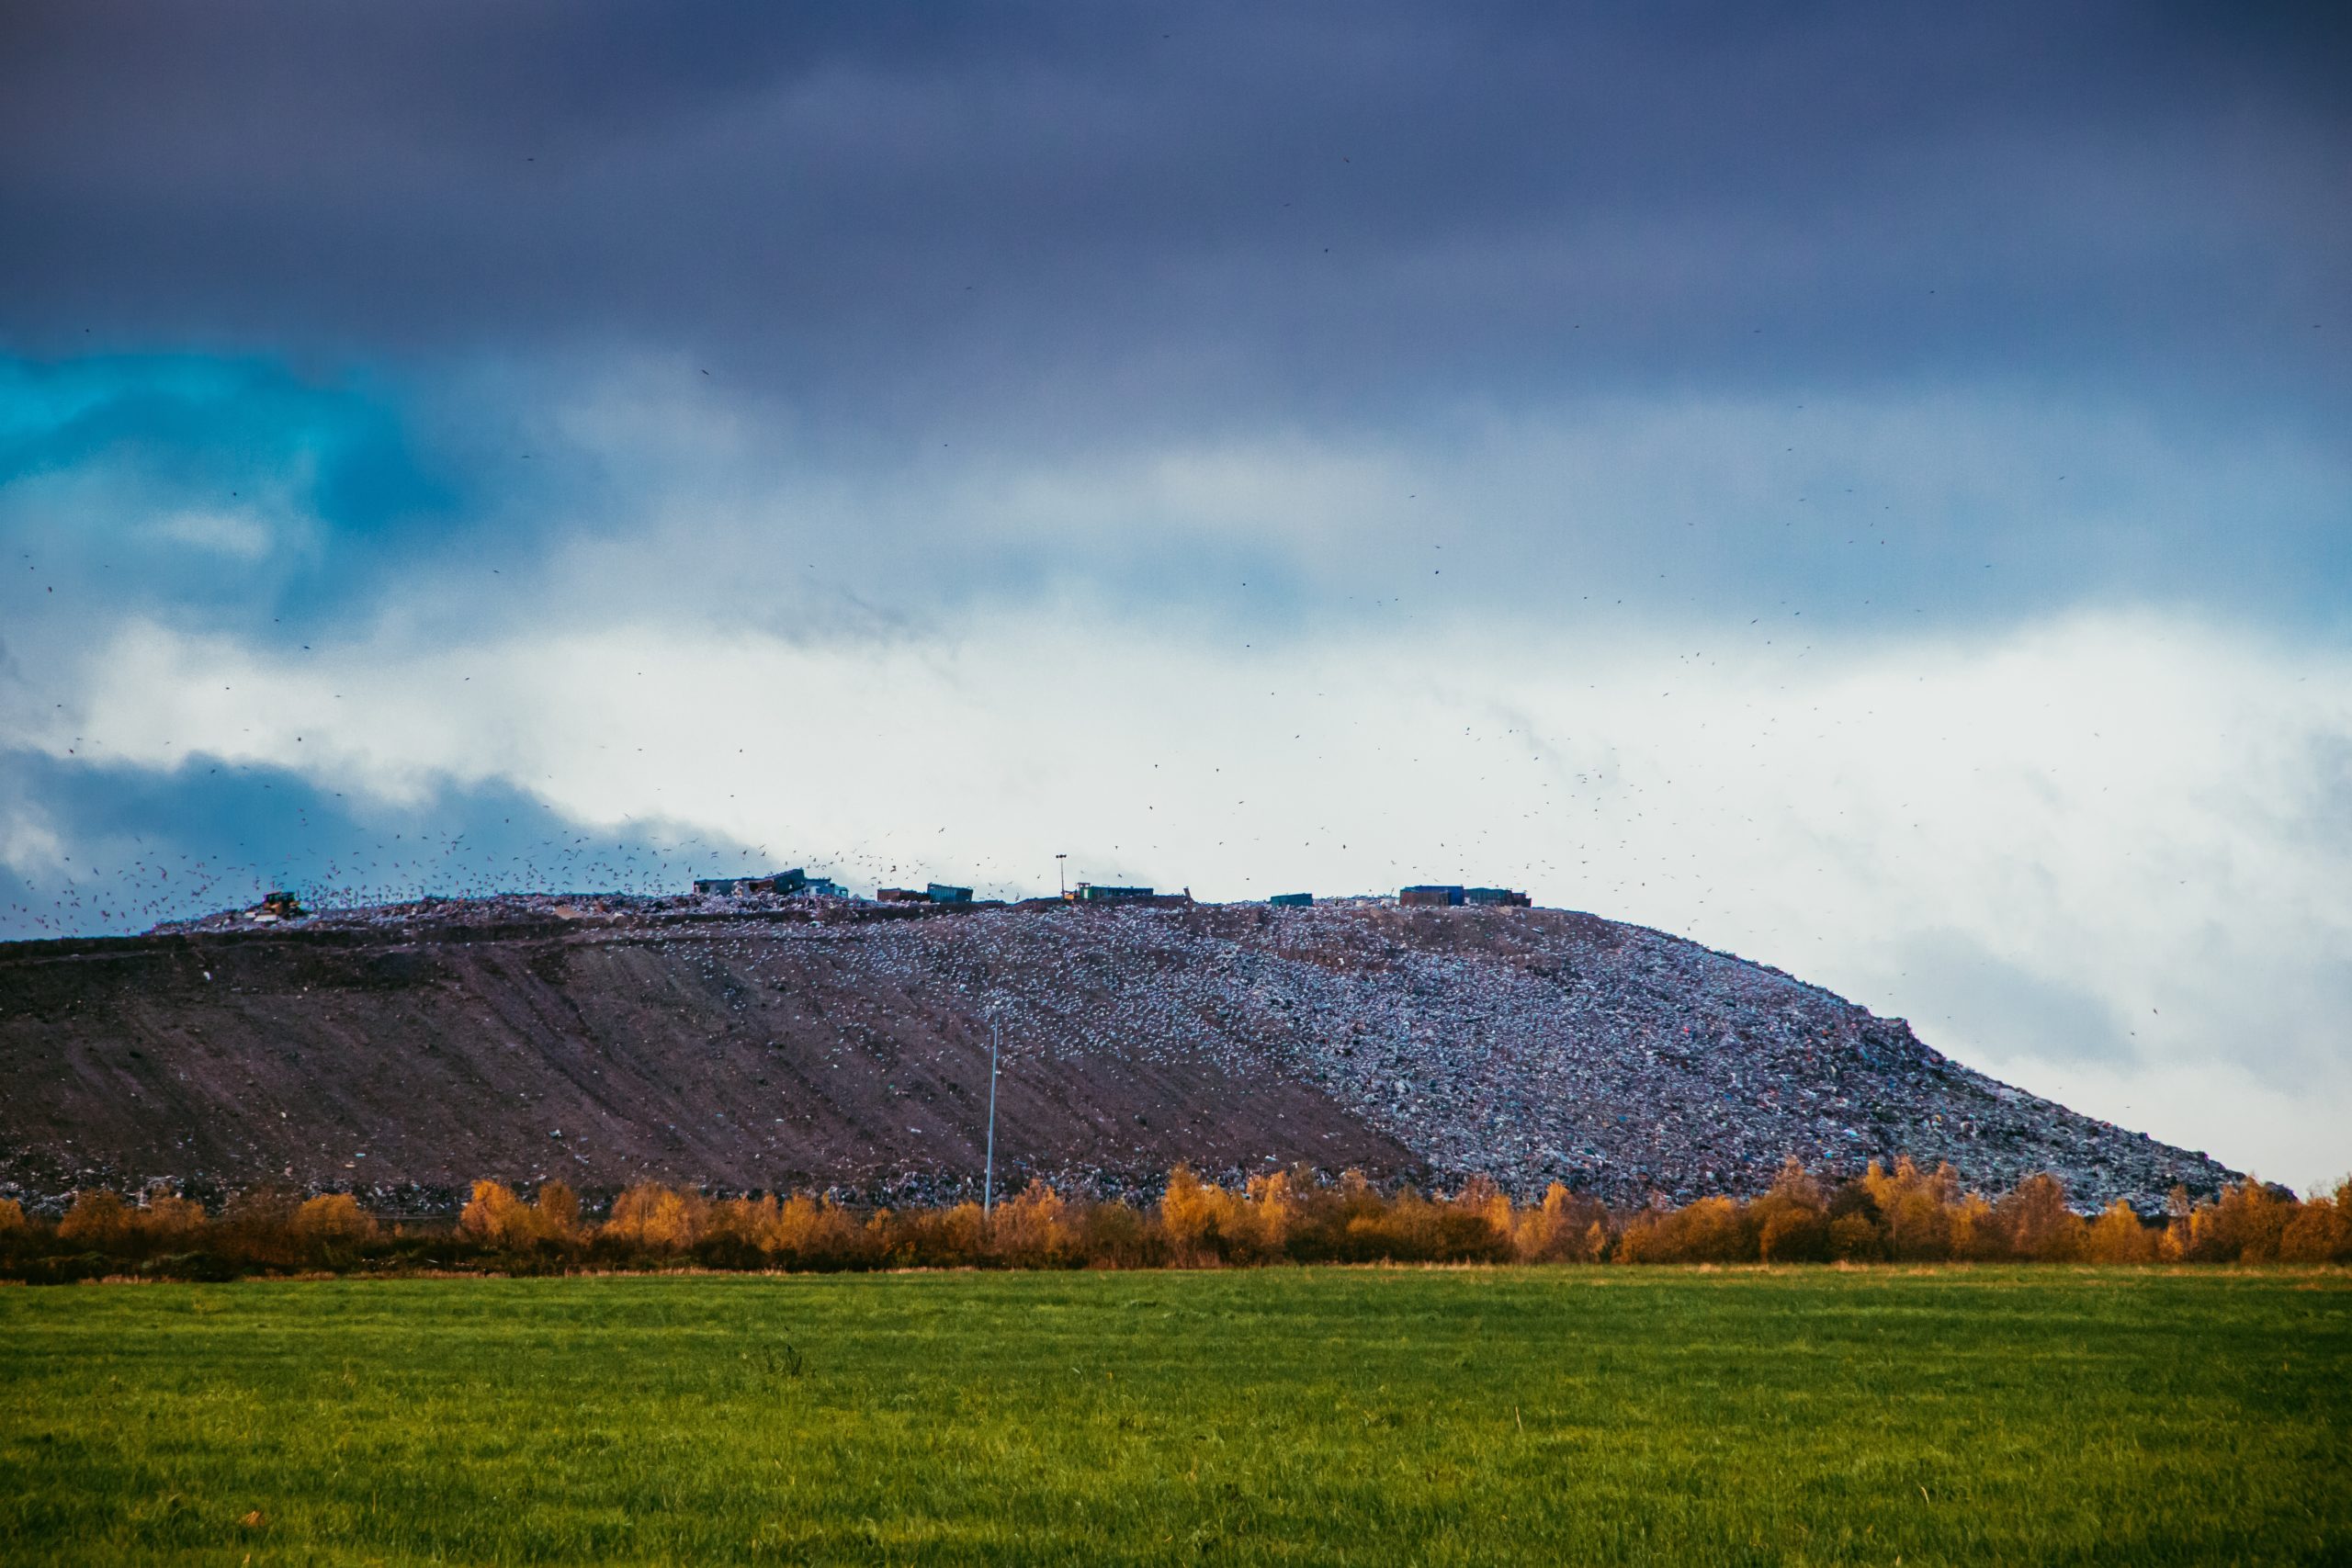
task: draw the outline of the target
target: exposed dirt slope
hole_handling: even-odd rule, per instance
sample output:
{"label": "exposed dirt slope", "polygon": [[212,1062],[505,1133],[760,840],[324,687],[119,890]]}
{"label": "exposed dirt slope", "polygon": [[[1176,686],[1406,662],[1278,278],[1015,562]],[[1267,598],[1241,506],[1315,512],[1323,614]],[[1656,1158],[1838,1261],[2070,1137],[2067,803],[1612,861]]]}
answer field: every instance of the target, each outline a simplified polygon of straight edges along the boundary
{"label": "exposed dirt slope", "polygon": [[42,1197],[85,1183],[175,1178],[202,1190],[266,1179],[390,1190],[429,1208],[472,1177],[564,1178],[593,1190],[650,1176],[734,1189],[827,1185],[910,1196],[957,1188],[981,1168],[990,1011],[1002,1021],[999,1180],[1039,1173],[1109,1190],[1151,1186],[1177,1159],[1221,1171],[1296,1162],[1430,1179],[1485,1172],[1524,1192],[1555,1179],[1618,1200],[1758,1188],[1785,1154],[1840,1168],[1896,1153],[1952,1160],[1970,1182],[1999,1188],[2037,1168],[2058,1169],[2078,1198],[2155,1201],[2175,1180],[2207,1192],[2230,1174],[2219,1166],[2002,1087],[1921,1046],[1908,1029],[1770,970],[1653,932],[1555,910],[1204,906],[1180,910],[984,909],[887,920],[846,905],[758,912],[677,901],[562,920],[552,901],[473,911],[454,904],[269,929],[0,946],[0,1180]]}

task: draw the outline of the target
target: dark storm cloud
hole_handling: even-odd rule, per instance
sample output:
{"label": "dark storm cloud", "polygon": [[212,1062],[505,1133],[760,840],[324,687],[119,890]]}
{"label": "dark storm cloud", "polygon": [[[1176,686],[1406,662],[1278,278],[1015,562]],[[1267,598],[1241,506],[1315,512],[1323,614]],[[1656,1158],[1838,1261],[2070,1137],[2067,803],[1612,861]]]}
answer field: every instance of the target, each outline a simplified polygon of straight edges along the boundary
{"label": "dark storm cloud", "polygon": [[2206,418],[2309,421],[2340,415],[2346,353],[2347,55],[2342,12],[2105,6],[1900,11],[1883,7],[1106,7],[508,6],[114,7],[79,3],[11,7],[0,52],[0,325],[38,355],[107,344],[263,346],[293,358],[650,350],[784,393],[821,428],[1019,427],[1032,446],[1140,420],[1203,429],[1267,418],[1360,421],[1416,405],[1650,389],[1983,378],[2195,399]]}
{"label": "dark storm cloud", "polygon": [[[401,391],[350,376],[335,382],[302,378],[271,360],[186,355],[95,355],[47,364],[0,359],[0,624],[52,655],[85,637],[96,618],[130,613],[265,628],[267,635],[300,646],[405,566],[468,543],[486,559],[499,558],[481,538],[504,516],[478,432],[431,423]],[[0,694],[23,672],[0,660]]]}
{"label": "dark storm cloud", "polygon": [[249,905],[271,888],[290,888],[313,902],[470,896],[520,886],[535,889],[673,892],[691,876],[741,866],[743,846],[721,835],[679,830],[657,837],[577,825],[523,792],[499,785],[442,787],[410,802],[352,798],[290,771],[197,755],[175,771],[79,765],[69,760],[0,746],[0,840],[30,832],[57,844],[54,854],[26,853],[20,865],[0,862],[0,939],[140,931],[157,922]]}
{"label": "dark storm cloud", "polygon": [[401,520],[453,509],[447,485],[424,471],[401,423],[383,404],[350,391],[305,384],[268,363],[193,359],[83,359],[60,366],[0,367],[0,489],[49,473],[99,467],[134,485],[230,498],[266,472],[300,469],[306,510],[338,529],[361,536],[380,532]]}

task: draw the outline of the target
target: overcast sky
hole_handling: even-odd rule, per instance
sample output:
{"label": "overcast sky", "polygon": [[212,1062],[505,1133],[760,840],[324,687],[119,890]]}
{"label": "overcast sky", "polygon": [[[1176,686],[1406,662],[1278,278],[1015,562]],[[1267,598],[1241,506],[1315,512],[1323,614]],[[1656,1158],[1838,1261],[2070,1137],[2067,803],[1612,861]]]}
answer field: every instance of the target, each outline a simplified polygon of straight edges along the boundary
{"label": "overcast sky", "polygon": [[1070,872],[1235,898],[1472,880],[1689,935],[1832,987],[2013,1082],[2301,1186],[2352,1163],[2352,15],[2339,6],[839,6],[500,5],[119,6],[19,0],[0,29],[0,936],[134,929],[286,886],[386,894],[533,886],[674,887],[697,871],[773,865],[1034,893]]}

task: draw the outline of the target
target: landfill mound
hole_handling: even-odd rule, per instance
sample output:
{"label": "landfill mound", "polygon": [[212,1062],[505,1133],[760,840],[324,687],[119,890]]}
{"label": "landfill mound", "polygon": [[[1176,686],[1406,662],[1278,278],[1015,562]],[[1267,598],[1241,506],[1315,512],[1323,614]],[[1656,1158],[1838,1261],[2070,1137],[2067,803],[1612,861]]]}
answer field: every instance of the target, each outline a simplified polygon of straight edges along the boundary
{"label": "landfill mound", "polygon": [[268,924],[230,914],[141,936],[0,945],[0,1188],[49,1207],[73,1187],[174,1182],[200,1196],[259,1183],[358,1190],[390,1211],[447,1212],[471,1179],[565,1179],[591,1194],[650,1178],[736,1190],[822,1188],[878,1201],[977,1196],[984,1156],[991,1020],[1001,1049],[995,1165],[1000,1190],[1037,1177],[1098,1194],[1154,1190],[1175,1162],[1227,1176],[1296,1165],[1444,1185],[1480,1174],[1525,1197],[1556,1181],[1618,1204],[1761,1190],[1786,1156],[1831,1173],[1900,1156],[1952,1163],[1967,1184],[1997,1191],[2041,1169],[2057,1173],[2078,1206],[2120,1198],[2154,1209],[2176,1183],[2207,1196],[2235,1172],[1999,1083],[1926,1047],[1908,1028],[1774,970],[1654,931],[1568,911],[1503,908],[1405,908],[1373,901],[1310,908],[889,908],[833,899],[545,897],[336,910]]}

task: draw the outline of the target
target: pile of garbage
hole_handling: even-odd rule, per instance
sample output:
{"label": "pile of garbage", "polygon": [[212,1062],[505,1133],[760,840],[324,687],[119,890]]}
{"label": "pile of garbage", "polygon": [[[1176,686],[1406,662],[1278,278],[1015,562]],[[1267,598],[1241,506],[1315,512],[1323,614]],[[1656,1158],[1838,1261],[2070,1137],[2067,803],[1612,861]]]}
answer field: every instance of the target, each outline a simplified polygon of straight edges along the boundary
{"label": "pile of garbage", "polygon": [[1523,1197],[1555,1181],[1613,1202],[1762,1190],[1789,1154],[1825,1171],[1857,1172],[1873,1159],[1950,1160],[1970,1184],[2002,1191],[2039,1170],[2055,1173],[2081,1203],[2120,1196],[2148,1205],[2176,1183],[2210,1196],[2235,1174],[2223,1166],[2003,1085],[1927,1047],[1909,1028],[1780,972],[1662,933],[1579,916],[1510,908],[1249,910],[1229,907],[1193,919],[1151,911],[1055,922],[999,916],[841,936],[878,969],[938,982],[978,966],[1013,1037],[1054,1052],[1202,1050],[1224,1054],[1238,1071],[1306,1077],[1417,1152],[1438,1172],[1487,1176]]}
{"label": "pile of garbage", "polygon": [[[741,890],[668,897],[545,893],[347,908],[240,909],[158,929],[166,933],[248,932],[275,942],[309,931],[373,933],[392,943],[516,937],[651,947],[708,998],[763,997],[763,1008],[823,991],[812,1047],[831,1076],[867,1043],[929,1030],[999,1027],[1006,1053],[1083,1076],[1089,1062],[1212,1064],[1221,1081],[1305,1089],[1406,1150],[1438,1180],[1486,1176],[1524,1199],[1555,1182],[1615,1204],[1762,1191],[1789,1155],[1826,1174],[1857,1172],[1871,1160],[1950,1161],[1968,1184],[1997,1191],[2046,1169],[2084,1205],[2120,1197],[2151,1208],[2176,1184],[2209,1196],[2236,1174],[2205,1156],[2168,1146],[1999,1083],[1928,1048],[1907,1027],[1775,970],[1666,934],[1571,912],[1500,904],[1403,907],[1387,898],[1309,906],[876,902],[819,895]],[[1114,1192],[1153,1177],[1138,1168],[1054,1169],[1062,1181]],[[1220,1108],[1188,1106],[1186,1125],[1214,1125]],[[933,1177],[911,1168],[896,1180],[928,1190]],[[1140,1124],[1159,1107],[1123,1107]],[[1268,1166],[1296,1155],[1269,1148]]]}
{"label": "pile of garbage", "polygon": [[1822,1172],[1857,1172],[1873,1159],[1950,1160],[1971,1185],[2001,1191],[2039,1170],[2058,1174],[2077,1201],[2155,1203],[2175,1183],[2208,1196],[2236,1174],[2210,1157],[2172,1147],[2002,1084],[1926,1046],[1909,1028],[1770,968],[1656,931],[1563,911],[1499,907],[1405,908],[1372,901],[1306,908],[1202,905],[1191,909],[985,908],[927,920],[874,921],[852,908],[786,926],[752,908],[712,924],[674,925],[677,900],[640,904],[632,941],[693,944],[710,974],[787,985],[763,962],[818,942],[834,964],[863,972],[865,995],[938,995],[1001,1024],[1007,1049],[1064,1059],[1212,1057],[1238,1077],[1306,1080],[1414,1151],[1440,1176],[1487,1176],[1522,1197],[1555,1182],[1615,1203],[1762,1190],[1790,1154]]}

